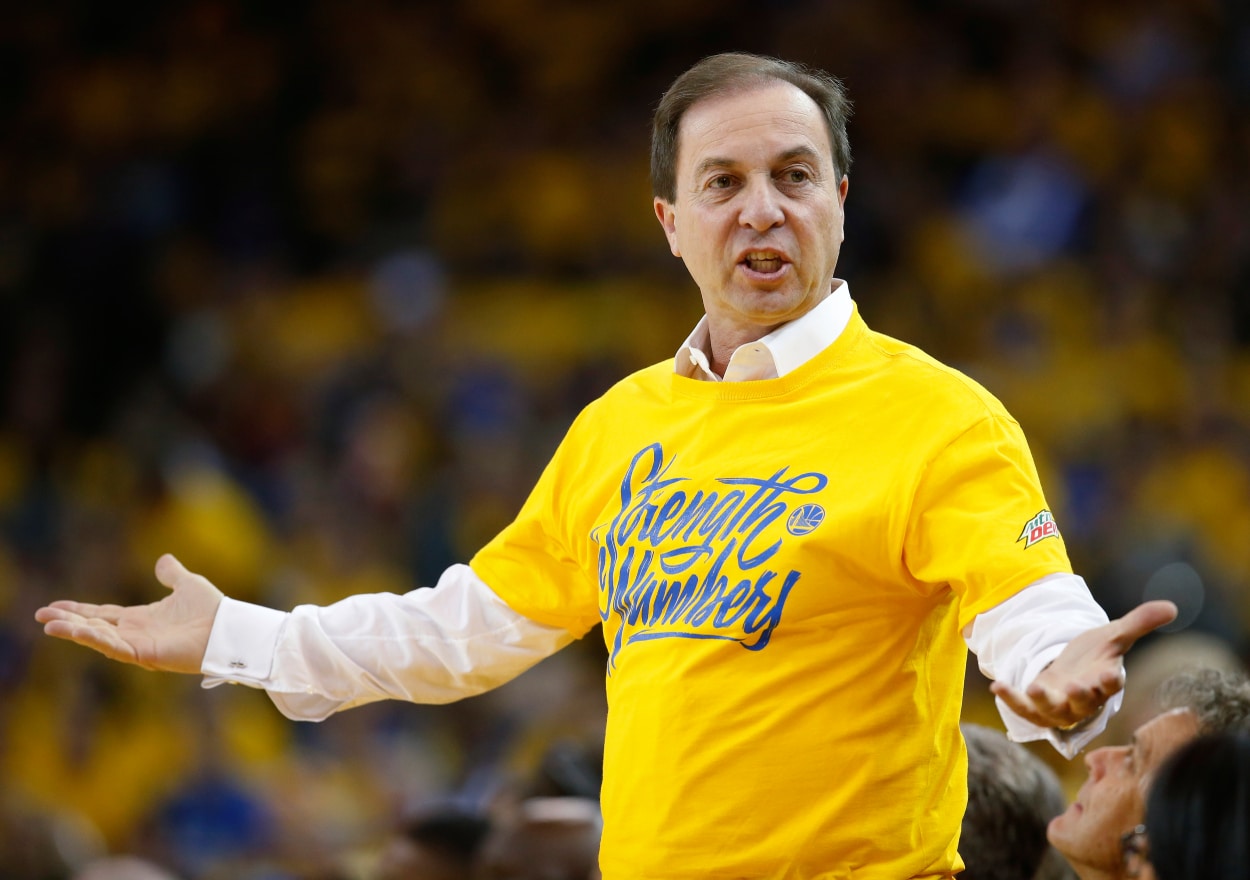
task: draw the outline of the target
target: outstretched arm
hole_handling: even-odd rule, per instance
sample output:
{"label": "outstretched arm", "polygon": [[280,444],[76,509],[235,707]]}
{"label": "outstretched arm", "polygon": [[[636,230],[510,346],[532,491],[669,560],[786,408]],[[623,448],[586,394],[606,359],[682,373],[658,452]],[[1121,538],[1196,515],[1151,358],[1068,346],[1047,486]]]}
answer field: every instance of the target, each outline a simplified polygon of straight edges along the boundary
{"label": "outstretched arm", "polygon": [[424,703],[444,703],[482,692],[509,680],[575,639],[575,635],[561,628],[537,623],[515,612],[465,565],[449,567],[435,589],[418,589],[404,595],[386,593],[354,595],[324,608],[305,604],[288,613],[227,599],[206,579],[188,571],[170,555],[157,562],[157,578],[173,592],[156,604],[130,607],[58,601],[35,613],[49,635],[80,643],[111,658],[151,669],[204,674],[205,687],[231,682],[264,689],[284,715],[297,720],[319,720],[334,712],[380,699],[401,699]]}
{"label": "outstretched arm", "polygon": [[1097,715],[1109,698],[1120,691],[1124,684],[1123,658],[1138,639],[1175,619],[1178,610],[1170,601],[1158,600],[1144,603],[1123,616],[1104,625],[1085,631],[1071,640],[1057,657],[1023,689],[1014,688],[1001,681],[993,681],[990,691],[1019,716],[1043,727],[1070,729]]}
{"label": "outstretched arm", "polygon": [[93,649],[112,659],[154,670],[199,674],[222,593],[204,577],[191,573],[174,556],[166,554],[157,561],[155,568],[156,578],[172,592],[159,601],[141,606],[98,605],[67,600],[56,601],[38,610],[35,615],[48,635],[69,640]]}

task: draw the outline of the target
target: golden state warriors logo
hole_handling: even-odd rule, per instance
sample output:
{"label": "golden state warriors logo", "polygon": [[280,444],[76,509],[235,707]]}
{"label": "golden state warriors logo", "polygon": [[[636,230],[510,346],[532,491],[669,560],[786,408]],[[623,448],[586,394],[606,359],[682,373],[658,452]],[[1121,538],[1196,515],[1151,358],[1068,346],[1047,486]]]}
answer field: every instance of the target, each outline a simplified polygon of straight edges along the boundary
{"label": "golden state warriors logo", "polygon": [[1053,537],[1058,539],[1059,531],[1050,510],[1042,510],[1026,523],[1016,542],[1025,541],[1025,550],[1042,540]]}
{"label": "golden state warriors logo", "polygon": [[824,508],[816,504],[806,504],[797,508],[789,516],[786,526],[789,533],[796,536],[806,535],[814,531],[823,521],[825,517]]}

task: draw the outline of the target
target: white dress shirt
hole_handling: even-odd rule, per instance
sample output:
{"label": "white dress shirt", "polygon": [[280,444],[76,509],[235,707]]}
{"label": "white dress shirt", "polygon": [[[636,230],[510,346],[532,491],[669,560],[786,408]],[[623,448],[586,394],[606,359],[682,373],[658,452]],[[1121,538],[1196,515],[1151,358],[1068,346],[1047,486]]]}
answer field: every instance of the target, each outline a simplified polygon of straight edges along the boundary
{"label": "white dress shirt", "polygon": [[[339,710],[387,698],[439,704],[478,694],[504,683],[573,641],[577,634],[535,622],[514,611],[466,565],[452,565],[433,588],[398,594],[356,595],[325,607],[304,605],[286,613],[225,598],[218,611],[202,666],[205,688],[228,682],[264,688],[282,713],[296,720],[320,720]],[[986,676],[1022,689],[1078,634],[1109,620],[1080,576],[1056,571],[975,618],[962,634]],[[704,316],[678,351],[673,368],[683,376],[711,381],[746,381],[782,377],[833,343],[846,327],[853,310],[848,284],[836,278],[830,294],[805,315],[734,351],[722,379],[710,369],[707,320]],[[1093,721],[1070,733],[1036,726],[1012,713],[1000,699],[997,703],[1009,736],[1018,742],[1046,738],[1069,759],[1104,729],[1108,718],[1120,707],[1122,692],[1113,697]]]}

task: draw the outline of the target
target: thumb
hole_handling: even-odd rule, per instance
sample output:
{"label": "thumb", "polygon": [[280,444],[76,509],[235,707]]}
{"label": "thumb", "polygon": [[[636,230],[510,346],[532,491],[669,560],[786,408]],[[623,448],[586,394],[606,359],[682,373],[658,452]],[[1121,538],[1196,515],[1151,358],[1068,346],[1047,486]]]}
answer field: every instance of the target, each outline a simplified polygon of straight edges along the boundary
{"label": "thumb", "polygon": [[173,590],[179,582],[192,574],[172,555],[167,553],[161,556],[155,564],[155,576],[160,583]]}
{"label": "thumb", "polygon": [[1178,607],[1170,600],[1152,600],[1139,605],[1118,620],[1120,632],[1116,640],[1118,646],[1125,652],[1141,637],[1173,621],[1178,616]]}

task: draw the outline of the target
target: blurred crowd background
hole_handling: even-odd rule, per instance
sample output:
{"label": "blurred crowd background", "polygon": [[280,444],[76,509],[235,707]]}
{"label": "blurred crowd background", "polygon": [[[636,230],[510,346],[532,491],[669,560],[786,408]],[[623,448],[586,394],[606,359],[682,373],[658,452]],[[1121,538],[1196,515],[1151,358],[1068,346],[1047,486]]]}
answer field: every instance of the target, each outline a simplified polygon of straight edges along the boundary
{"label": "blurred crowd background", "polygon": [[[651,209],[646,167],[650,114],[669,81],[704,54],[737,48],[800,60],[842,76],[855,103],[847,229],[840,269],[868,322],[966,371],[999,396],[1024,425],[1075,566],[1113,617],[1147,597],[1174,597],[1182,617],[1154,641],[1199,646],[1241,664],[1250,645],[1250,7],[1240,0],[695,0],[244,3],[240,0],[98,3],[45,0],[0,10],[0,804],[11,828],[43,823],[57,851],[149,854],[189,878],[307,878],[366,852],[404,813],[434,802],[485,803],[502,791],[593,792],[604,710],[598,632],[497,692],[449,706],[371,705],[315,725],[286,722],[261,693],[138,671],[42,636],[31,613],[54,597],[135,603],[160,597],[152,563],[169,551],[233,596],[281,607],[430,584],[508,522],[578,409],[626,372],[671,356],[700,315],[697,292],[666,246]],[[993,723],[984,683],[970,666],[968,717]]]}

